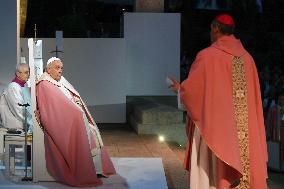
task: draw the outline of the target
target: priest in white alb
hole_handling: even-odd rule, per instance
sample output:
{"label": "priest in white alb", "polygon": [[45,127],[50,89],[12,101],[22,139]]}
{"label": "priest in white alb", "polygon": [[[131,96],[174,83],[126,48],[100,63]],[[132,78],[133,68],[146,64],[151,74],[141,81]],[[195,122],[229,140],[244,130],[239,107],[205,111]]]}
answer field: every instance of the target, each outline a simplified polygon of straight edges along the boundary
{"label": "priest in white alb", "polygon": [[30,107],[27,107],[27,112],[24,106],[19,106],[27,103],[30,104],[30,93],[29,89],[26,85],[27,80],[28,81],[30,73],[29,67],[26,63],[21,63],[16,66],[15,78],[12,81],[4,90],[0,97],[0,124],[5,128],[9,129],[13,129],[21,131],[24,130],[25,118],[26,116],[27,120],[28,130],[30,134],[32,131],[32,116]]}

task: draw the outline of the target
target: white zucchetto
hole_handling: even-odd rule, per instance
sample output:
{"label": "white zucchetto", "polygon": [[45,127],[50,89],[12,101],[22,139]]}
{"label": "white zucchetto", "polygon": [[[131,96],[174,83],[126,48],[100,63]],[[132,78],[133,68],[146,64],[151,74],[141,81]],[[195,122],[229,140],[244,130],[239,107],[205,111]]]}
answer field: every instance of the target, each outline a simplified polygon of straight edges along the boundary
{"label": "white zucchetto", "polygon": [[56,61],[62,61],[58,58],[56,57],[52,57],[47,61],[47,65],[45,66],[47,66],[54,61],[58,60]]}

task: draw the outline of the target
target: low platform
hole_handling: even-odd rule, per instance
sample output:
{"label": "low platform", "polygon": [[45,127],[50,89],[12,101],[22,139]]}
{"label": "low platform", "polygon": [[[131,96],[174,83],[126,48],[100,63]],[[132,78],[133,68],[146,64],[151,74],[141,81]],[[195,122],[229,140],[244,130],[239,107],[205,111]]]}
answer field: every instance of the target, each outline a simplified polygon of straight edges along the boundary
{"label": "low platform", "polygon": [[[111,158],[117,171],[117,175],[112,176],[108,178],[101,178],[104,184],[100,186],[96,187],[88,187],[86,188],[107,189],[162,189],[168,189],[164,170],[161,158]],[[59,183],[53,182],[40,182],[36,183],[30,182],[24,182],[20,181],[21,177],[18,177],[18,182],[14,177],[14,181],[10,181],[6,180],[2,173],[0,176],[0,188],[7,189],[45,189],[49,188],[56,189],[73,189],[77,188],[64,185]]]}
{"label": "low platform", "polygon": [[166,141],[175,142],[184,147],[185,147],[187,140],[185,128],[185,113],[177,108],[177,100],[176,96],[157,96],[155,97],[127,97],[127,119],[130,124],[135,130],[139,134],[152,134],[165,136],[164,137]]}

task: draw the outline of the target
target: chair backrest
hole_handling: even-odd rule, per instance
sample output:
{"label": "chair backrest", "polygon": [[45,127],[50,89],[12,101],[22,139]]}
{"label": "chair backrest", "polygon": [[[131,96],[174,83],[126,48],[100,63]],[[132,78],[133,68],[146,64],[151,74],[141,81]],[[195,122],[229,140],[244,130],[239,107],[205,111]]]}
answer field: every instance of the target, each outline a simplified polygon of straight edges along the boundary
{"label": "chair backrest", "polygon": [[[43,181],[54,181],[54,180],[49,174],[47,171],[46,166],[45,154],[44,139],[44,135],[37,121],[35,116],[34,111],[37,110],[36,87],[36,81],[39,76],[40,78],[40,72],[38,75],[37,71],[42,72],[43,68],[38,68],[38,66],[42,66],[42,64],[40,64],[39,60],[40,58],[42,62],[42,56],[39,54],[34,55],[34,52],[38,52],[43,50],[39,49],[43,46],[37,46],[32,38],[30,38],[29,40],[28,38],[29,53],[29,57],[35,57],[33,58],[29,58],[30,73],[31,95],[31,104],[33,115],[33,168],[32,173],[33,171],[33,180],[34,182]],[[36,42],[42,45],[41,43],[41,39]]]}

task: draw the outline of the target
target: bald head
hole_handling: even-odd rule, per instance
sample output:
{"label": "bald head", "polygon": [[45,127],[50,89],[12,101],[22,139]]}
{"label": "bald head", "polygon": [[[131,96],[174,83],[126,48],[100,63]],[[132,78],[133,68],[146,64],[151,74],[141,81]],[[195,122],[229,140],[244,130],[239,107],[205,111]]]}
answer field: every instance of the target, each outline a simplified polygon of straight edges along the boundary
{"label": "bald head", "polygon": [[28,64],[22,63],[18,64],[17,63],[16,70],[15,74],[18,79],[24,82],[27,82],[28,78],[29,80],[30,72]]}

